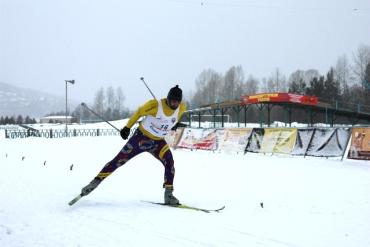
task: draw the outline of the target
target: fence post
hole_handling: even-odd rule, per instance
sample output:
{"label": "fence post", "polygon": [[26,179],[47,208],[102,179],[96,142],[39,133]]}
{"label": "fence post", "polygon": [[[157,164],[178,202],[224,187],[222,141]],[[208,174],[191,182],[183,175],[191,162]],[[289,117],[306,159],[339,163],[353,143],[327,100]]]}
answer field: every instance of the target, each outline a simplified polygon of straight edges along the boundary
{"label": "fence post", "polygon": [[310,138],[310,140],[308,144],[306,151],[305,149],[304,158],[305,158],[312,142],[314,136],[316,131],[316,128],[314,128],[313,132]]}
{"label": "fence post", "polygon": [[53,138],[53,133],[52,129],[49,130],[50,138]]}
{"label": "fence post", "polygon": [[77,135],[76,129],[74,129],[73,132],[73,136],[76,137]]}
{"label": "fence post", "polygon": [[97,131],[97,136],[100,136],[100,132],[98,128]]}

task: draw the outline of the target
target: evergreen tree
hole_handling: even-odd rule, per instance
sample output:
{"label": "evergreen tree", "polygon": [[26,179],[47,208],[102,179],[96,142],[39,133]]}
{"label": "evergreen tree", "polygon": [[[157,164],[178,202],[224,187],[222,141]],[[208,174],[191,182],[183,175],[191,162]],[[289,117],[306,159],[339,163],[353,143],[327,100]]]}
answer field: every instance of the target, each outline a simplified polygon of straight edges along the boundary
{"label": "evergreen tree", "polygon": [[26,116],[25,120],[25,124],[31,124],[31,120],[29,116]]}
{"label": "evergreen tree", "polygon": [[298,70],[296,71],[290,75],[289,80],[289,84],[288,91],[291,93],[304,94],[306,93],[307,85],[305,79],[305,72],[301,70]]}
{"label": "evergreen tree", "polygon": [[84,107],[80,104],[78,105],[77,106],[72,113],[72,116],[78,118],[76,119],[80,119],[82,121],[91,119],[91,115],[90,111],[89,111]]}
{"label": "evergreen tree", "polygon": [[366,67],[364,83],[365,87],[364,97],[364,101],[366,105],[370,106],[370,62],[369,62]]}
{"label": "evergreen tree", "polygon": [[365,74],[365,81],[364,83],[368,91],[369,89],[370,91],[370,62],[369,62],[366,67]]}
{"label": "evergreen tree", "polygon": [[109,121],[112,120],[112,110],[109,106],[104,112],[103,116],[104,118],[105,119]]}
{"label": "evergreen tree", "polygon": [[324,98],[325,97],[324,88],[324,77],[322,76],[318,77],[320,78],[315,77],[310,81],[309,86],[306,91],[306,94],[316,96],[320,98]]}
{"label": "evergreen tree", "polygon": [[13,116],[12,115],[9,119],[9,124],[16,124],[15,117]]}
{"label": "evergreen tree", "polygon": [[327,74],[327,76],[324,82],[324,92],[322,96],[323,97],[329,101],[332,102],[336,100],[339,100],[340,90],[340,86],[338,80],[335,80],[334,77],[334,70],[332,67]]}
{"label": "evergreen tree", "polygon": [[18,115],[16,122],[16,124],[23,124],[23,117],[20,115]]}

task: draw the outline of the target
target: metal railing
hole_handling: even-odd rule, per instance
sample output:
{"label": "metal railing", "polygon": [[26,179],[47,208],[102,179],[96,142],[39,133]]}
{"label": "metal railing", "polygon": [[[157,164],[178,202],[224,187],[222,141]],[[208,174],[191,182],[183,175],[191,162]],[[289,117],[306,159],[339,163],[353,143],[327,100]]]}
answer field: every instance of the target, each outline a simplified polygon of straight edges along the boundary
{"label": "metal railing", "polygon": [[320,102],[324,102],[327,103],[330,107],[335,109],[336,110],[343,110],[350,111],[358,113],[361,113],[370,114],[370,105],[354,103],[353,102],[337,100],[328,102],[327,100],[321,99],[320,98]]}

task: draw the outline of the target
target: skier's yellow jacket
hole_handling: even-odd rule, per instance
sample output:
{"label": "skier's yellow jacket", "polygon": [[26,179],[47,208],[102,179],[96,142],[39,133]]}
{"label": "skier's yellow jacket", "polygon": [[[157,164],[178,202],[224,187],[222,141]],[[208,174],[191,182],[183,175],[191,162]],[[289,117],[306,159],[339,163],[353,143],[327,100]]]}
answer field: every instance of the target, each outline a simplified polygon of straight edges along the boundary
{"label": "skier's yellow jacket", "polygon": [[[127,121],[126,127],[131,128],[136,122],[141,117],[150,115],[154,117],[157,115],[158,109],[158,101],[154,99],[147,101],[144,105],[140,106],[136,112],[132,115],[128,122]],[[160,101],[162,105],[163,111],[164,114],[168,116],[173,115],[176,110],[171,109],[167,104],[166,102],[166,98],[164,98],[160,100]],[[150,138],[154,140],[161,140],[162,138],[157,137],[145,130],[141,123],[139,125],[139,130],[145,135]],[[178,121],[179,121],[186,110],[186,106],[184,102],[179,103]]]}

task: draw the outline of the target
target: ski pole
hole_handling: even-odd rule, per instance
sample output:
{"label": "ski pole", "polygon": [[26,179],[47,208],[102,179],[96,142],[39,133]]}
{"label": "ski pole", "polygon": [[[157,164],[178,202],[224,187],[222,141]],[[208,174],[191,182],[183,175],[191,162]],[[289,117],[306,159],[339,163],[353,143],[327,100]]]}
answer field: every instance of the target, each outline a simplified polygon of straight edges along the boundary
{"label": "ski pole", "polygon": [[140,80],[143,81],[144,84],[151,94],[155,100],[157,100],[155,96],[148,86],[144,79],[144,77],[141,77]]}
{"label": "ski pole", "polygon": [[111,126],[115,129],[120,132],[120,130],[106,120],[101,116],[91,109],[83,102],[80,104],[95,115],[100,118]]}

